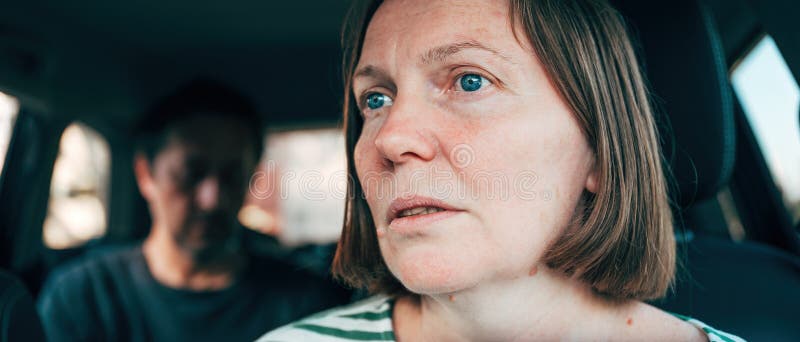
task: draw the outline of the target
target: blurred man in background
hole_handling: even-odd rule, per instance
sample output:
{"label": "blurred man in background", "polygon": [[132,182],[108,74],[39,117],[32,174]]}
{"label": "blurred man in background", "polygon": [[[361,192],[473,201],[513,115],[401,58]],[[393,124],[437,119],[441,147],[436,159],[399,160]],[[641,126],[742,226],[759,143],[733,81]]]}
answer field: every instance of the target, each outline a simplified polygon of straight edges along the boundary
{"label": "blurred man in background", "polygon": [[93,258],[85,257],[55,272],[44,288],[39,304],[39,309],[49,340],[251,340],[268,330],[324,308],[344,303],[350,298],[346,292],[326,279],[302,272],[283,262],[255,256],[242,245],[242,229],[236,218],[245,196],[250,176],[261,155],[263,138],[260,117],[248,100],[230,89],[212,82],[200,81],[191,84],[156,104],[139,126],[134,167],[137,184],[148,205],[152,220],[151,231],[143,243],[111,250]]}

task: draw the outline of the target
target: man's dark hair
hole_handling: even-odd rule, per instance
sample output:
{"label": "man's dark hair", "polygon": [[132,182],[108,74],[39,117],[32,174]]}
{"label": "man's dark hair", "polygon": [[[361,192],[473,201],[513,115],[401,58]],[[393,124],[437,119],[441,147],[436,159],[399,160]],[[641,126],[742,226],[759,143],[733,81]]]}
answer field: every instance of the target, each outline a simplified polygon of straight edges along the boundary
{"label": "man's dark hair", "polygon": [[141,153],[151,162],[165,146],[176,124],[197,115],[218,115],[227,118],[239,120],[247,125],[255,142],[254,151],[256,155],[256,160],[260,159],[263,147],[263,137],[264,129],[261,117],[250,99],[232,88],[215,81],[206,79],[199,79],[182,86],[173,93],[159,99],[145,114],[136,127],[136,152]]}

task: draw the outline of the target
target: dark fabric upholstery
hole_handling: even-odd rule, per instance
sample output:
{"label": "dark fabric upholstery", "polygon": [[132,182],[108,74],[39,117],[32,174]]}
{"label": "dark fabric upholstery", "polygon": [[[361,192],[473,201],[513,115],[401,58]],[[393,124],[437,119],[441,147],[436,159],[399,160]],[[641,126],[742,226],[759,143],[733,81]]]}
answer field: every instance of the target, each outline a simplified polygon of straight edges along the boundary
{"label": "dark fabric upholstery", "polygon": [[676,202],[686,206],[714,195],[729,180],[734,163],[735,147],[735,135],[732,100],[728,83],[723,50],[710,12],[696,0],[653,1],[617,0],[616,5],[627,19],[634,37],[638,36],[645,69],[652,88],[657,109],[663,116],[659,118],[660,131],[665,157],[670,163],[680,191],[675,193]]}
{"label": "dark fabric upholstery", "polygon": [[11,274],[4,271],[0,270],[0,341],[45,341],[44,335],[40,320],[36,312],[33,300],[21,281]]}
{"label": "dark fabric upholstery", "polygon": [[685,257],[684,262],[689,269],[678,273],[678,281],[674,293],[656,304],[663,309],[696,317],[708,324],[751,341],[800,341],[800,274],[800,259],[776,249],[755,243],[743,243],[735,244],[718,238],[697,236],[689,244],[678,244]]}

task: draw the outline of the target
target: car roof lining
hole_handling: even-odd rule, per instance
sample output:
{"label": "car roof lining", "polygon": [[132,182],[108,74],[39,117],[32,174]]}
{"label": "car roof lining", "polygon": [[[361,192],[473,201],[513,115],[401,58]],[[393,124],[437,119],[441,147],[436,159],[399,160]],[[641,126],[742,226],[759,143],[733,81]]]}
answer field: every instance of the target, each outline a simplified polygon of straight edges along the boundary
{"label": "car roof lining", "polygon": [[[340,122],[341,88],[339,34],[347,3],[337,1],[299,2],[241,1],[236,4],[179,0],[166,3],[153,0],[109,3],[98,0],[66,2],[54,0],[13,2],[0,15],[0,90],[20,97],[25,105],[32,105],[38,112],[71,120],[81,120],[101,129],[125,129],[156,98],[193,78],[210,77],[232,85],[253,98],[270,123],[277,126],[300,125],[306,122],[334,125]],[[720,27],[721,38],[729,65],[742,55],[763,30],[751,10],[747,0],[707,0]],[[27,72],[9,72],[28,62],[35,69]]]}

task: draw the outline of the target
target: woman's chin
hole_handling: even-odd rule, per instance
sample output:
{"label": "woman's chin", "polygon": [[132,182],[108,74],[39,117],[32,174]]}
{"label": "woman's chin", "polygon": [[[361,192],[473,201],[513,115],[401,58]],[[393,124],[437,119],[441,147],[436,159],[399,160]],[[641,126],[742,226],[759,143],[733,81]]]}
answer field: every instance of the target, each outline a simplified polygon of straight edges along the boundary
{"label": "woman's chin", "polygon": [[390,263],[389,267],[393,274],[409,291],[419,294],[430,295],[452,293],[474,286],[478,280],[478,274],[473,270],[481,270],[475,265],[471,265],[463,261],[467,256],[460,258],[449,256],[443,256],[438,253],[427,253],[423,255],[408,255],[394,263]]}

